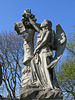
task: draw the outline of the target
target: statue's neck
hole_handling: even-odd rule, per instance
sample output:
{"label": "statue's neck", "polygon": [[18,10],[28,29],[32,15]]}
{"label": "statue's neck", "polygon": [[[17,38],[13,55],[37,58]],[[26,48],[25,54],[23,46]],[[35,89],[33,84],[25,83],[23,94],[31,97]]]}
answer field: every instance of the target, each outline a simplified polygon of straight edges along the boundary
{"label": "statue's neck", "polygon": [[48,28],[47,26],[46,28],[42,28],[43,31],[47,30],[47,31],[52,29]]}

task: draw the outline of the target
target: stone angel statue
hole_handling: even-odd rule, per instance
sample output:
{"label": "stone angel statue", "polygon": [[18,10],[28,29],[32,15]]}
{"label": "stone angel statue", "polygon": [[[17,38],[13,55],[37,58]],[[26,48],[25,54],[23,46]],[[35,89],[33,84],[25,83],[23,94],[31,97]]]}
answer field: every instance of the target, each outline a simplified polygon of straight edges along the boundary
{"label": "stone angel statue", "polygon": [[[28,95],[29,95],[33,92],[30,91],[31,88],[35,88],[34,90],[35,92],[37,87],[37,92],[38,90],[41,97],[42,95],[39,90],[39,89],[46,93],[43,94],[44,96],[48,96],[44,94],[48,93],[49,97],[51,97],[51,93],[53,93],[53,95],[61,93],[61,91],[57,81],[55,73],[54,68],[56,64],[61,57],[64,51],[66,44],[66,37],[65,33],[60,25],[56,25],[56,34],[54,30],[52,30],[52,22],[50,20],[44,19],[44,21],[40,24],[36,23],[36,20],[35,15],[32,14],[30,9],[25,9],[23,14],[22,15],[23,17],[21,22],[19,22],[15,23],[15,29],[18,34],[18,35],[22,35],[24,39],[24,46],[23,44],[24,50],[24,56],[22,60],[23,66],[22,71],[21,84],[22,88],[21,92],[21,96],[27,94],[23,89],[25,88],[23,87],[29,86],[27,91],[29,91]],[[34,36],[35,32],[38,32],[36,44],[36,47],[34,51]],[[55,55],[53,52],[55,49]],[[49,94],[48,92],[49,90]],[[30,100],[29,98],[28,100]],[[45,90],[47,91],[44,91]]]}
{"label": "stone angel statue", "polygon": [[[34,26],[33,27],[40,33],[37,36],[37,40],[36,47],[34,53],[35,56],[34,57],[32,60],[33,61],[32,66],[32,67],[34,71],[34,72],[32,73],[36,73],[41,85],[43,85],[43,87],[52,89],[57,88],[59,88],[56,78],[54,70],[54,67],[62,55],[66,45],[66,37],[65,33],[59,24],[56,27],[56,35],[53,29],[52,31],[52,25],[51,21],[50,21],[46,19],[42,22],[44,23],[41,23],[40,28],[37,27],[36,23],[35,23],[29,18],[30,23]],[[57,51],[55,52],[55,56],[53,58],[53,54],[52,52],[53,50]],[[36,60],[37,57],[38,61]],[[34,74],[32,75],[35,76]],[[35,62],[37,61],[37,63]]]}

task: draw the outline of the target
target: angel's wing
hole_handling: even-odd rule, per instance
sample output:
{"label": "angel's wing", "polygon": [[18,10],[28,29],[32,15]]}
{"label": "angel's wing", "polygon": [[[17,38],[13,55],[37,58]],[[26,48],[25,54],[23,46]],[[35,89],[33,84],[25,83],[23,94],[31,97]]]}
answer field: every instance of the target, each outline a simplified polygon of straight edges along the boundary
{"label": "angel's wing", "polygon": [[58,45],[55,47],[57,47],[54,59],[50,64],[49,66],[48,64],[48,68],[53,68],[61,57],[64,51],[66,44],[66,37],[65,33],[59,24],[55,26],[57,27],[56,28],[55,41],[56,43],[54,44]]}

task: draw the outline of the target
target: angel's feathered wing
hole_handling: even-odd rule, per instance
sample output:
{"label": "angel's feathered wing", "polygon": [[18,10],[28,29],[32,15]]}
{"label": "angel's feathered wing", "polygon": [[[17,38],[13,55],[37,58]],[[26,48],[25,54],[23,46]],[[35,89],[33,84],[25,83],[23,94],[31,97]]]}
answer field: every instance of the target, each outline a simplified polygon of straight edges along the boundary
{"label": "angel's feathered wing", "polygon": [[66,37],[65,33],[59,24],[55,26],[57,27],[56,28],[55,41],[56,51],[54,59],[50,64],[48,67],[49,68],[53,68],[61,57],[64,51],[66,44]]}

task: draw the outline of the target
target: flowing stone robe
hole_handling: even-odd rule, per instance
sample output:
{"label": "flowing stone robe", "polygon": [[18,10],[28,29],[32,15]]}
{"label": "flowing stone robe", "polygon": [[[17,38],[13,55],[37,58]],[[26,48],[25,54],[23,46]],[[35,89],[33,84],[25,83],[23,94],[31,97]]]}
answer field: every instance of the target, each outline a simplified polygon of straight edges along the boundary
{"label": "flowing stone robe", "polygon": [[[32,71],[34,71],[33,74],[33,80],[35,80],[37,76],[37,80],[39,81],[40,86],[42,86],[44,88],[53,89],[55,87],[59,87],[55,76],[54,69],[55,68],[49,69],[47,69],[47,67],[51,62],[53,60],[53,56],[52,58],[53,54],[50,46],[51,45],[54,43],[54,34],[55,34],[53,30],[51,28],[50,30],[46,29],[42,31],[38,34],[37,38],[37,42],[36,46],[37,44],[36,50],[38,47],[39,52],[36,52],[36,53],[32,61],[32,65],[33,69]],[[52,81],[56,80],[56,85],[52,84],[55,83]],[[36,72],[36,76],[35,74]]]}
{"label": "flowing stone robe", "polygon": [[35,30],[33,29],[26,29],[26,30],[23,34],[25,35],[22,35],[24,40],[24,45],[23,43],[24,51],[24,55],[22,61],[23,65],[22,72],[21,83],[22,88],[23,87],[27,85],[31,84],[32,79],[31,70],[30,62],[33,56],[34,48],[34,38]]}
{"label": "flowing stone robe", "polygon": [[35,30],[33,29],[26,29],[25,33],[23,34],[25,35],[22,35],[24,39],[24,45],[23,43],[24,51],[24,56],[22,60],[22,63],[26,63],[28,61],[29,63],[29,60],[33,57],[34,47],[34,36]]}

